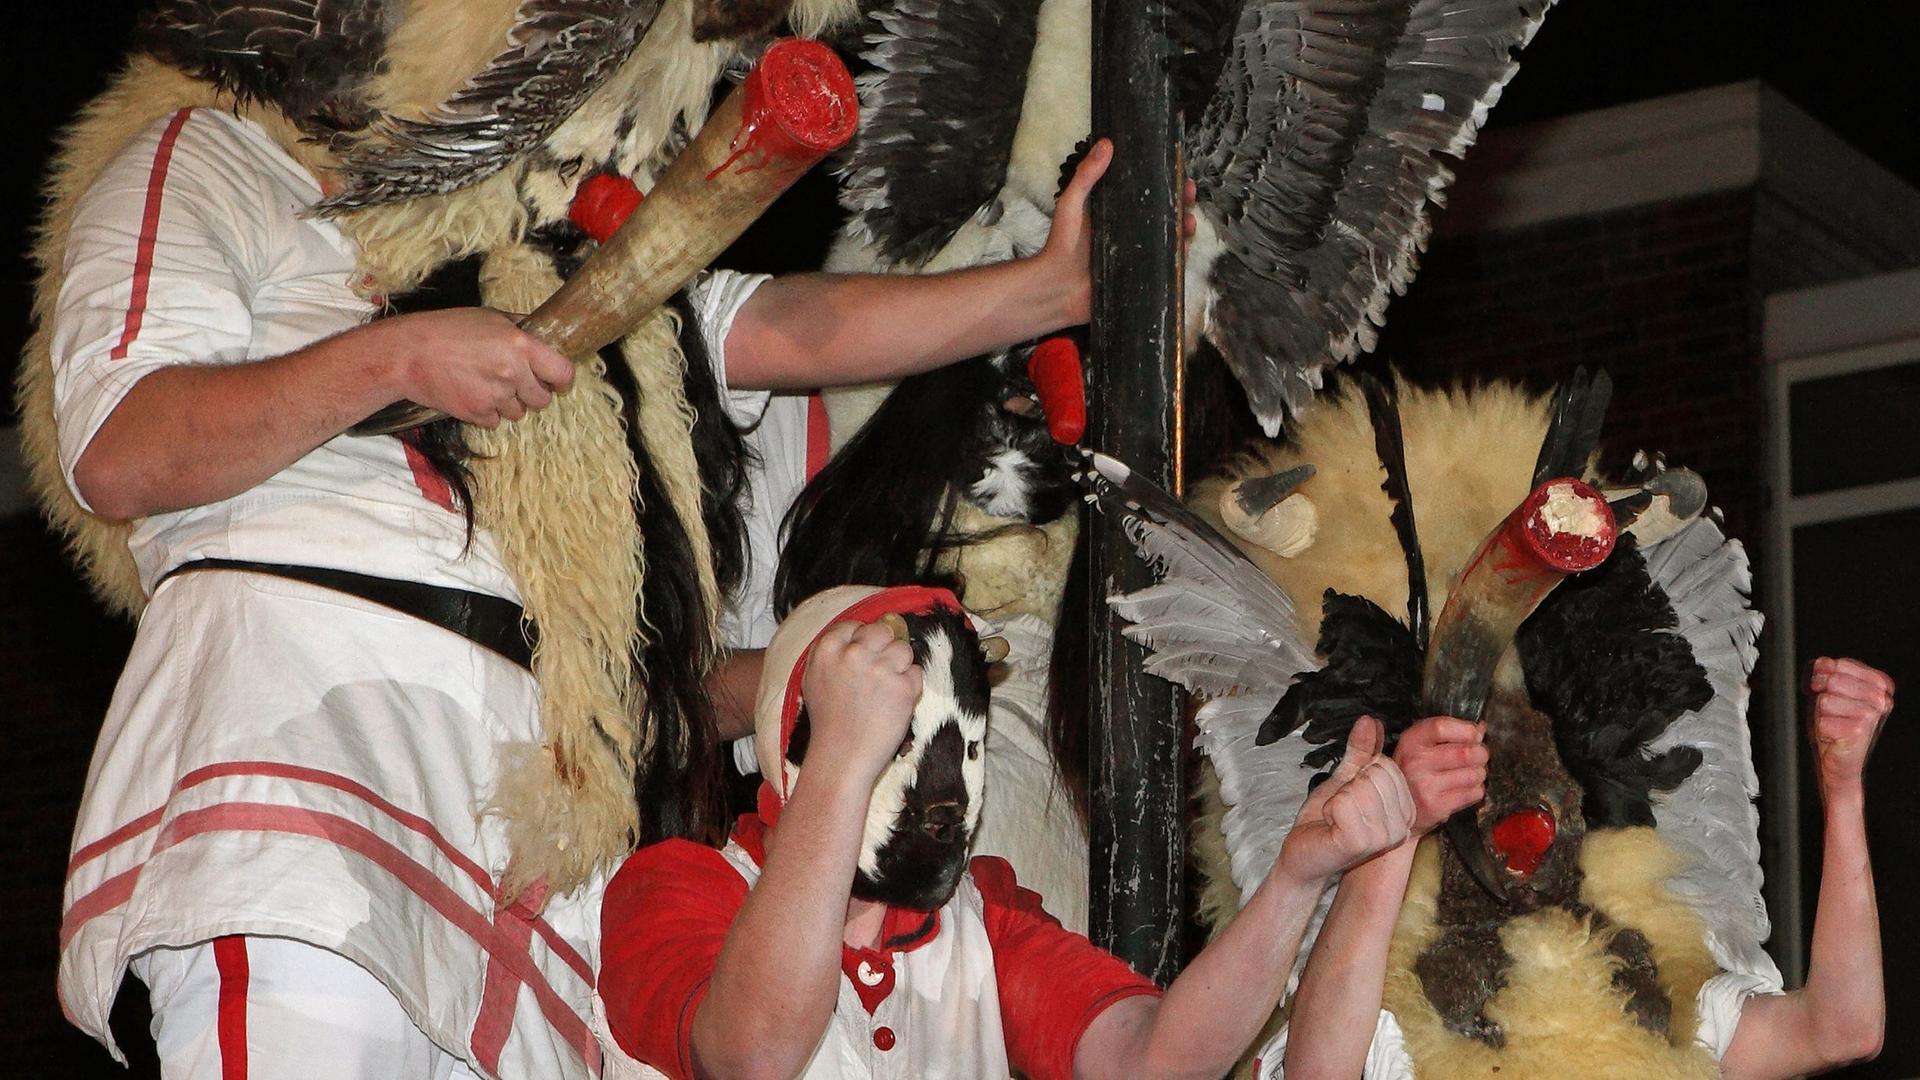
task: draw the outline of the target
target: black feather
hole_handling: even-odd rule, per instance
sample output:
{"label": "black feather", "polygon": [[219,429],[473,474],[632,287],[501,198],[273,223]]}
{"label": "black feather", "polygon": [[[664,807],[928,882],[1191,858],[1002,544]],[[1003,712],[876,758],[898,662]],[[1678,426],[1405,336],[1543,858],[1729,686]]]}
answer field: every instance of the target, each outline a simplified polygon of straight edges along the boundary
{"label": "black feather", "polygon": [[660,0],[521,0],[504,48],[454,94],[421,118],[381,115],[363,137],[341,148],[346,189],[321,203],[323,212],[338,213],[458,189],[491,176],[540,143],[569,116],[626,60],[659,11]]}
{"label": "black feather", "polygon": [[1389,750],[1400,733],[1420,718],[1420,685],[1424,658],[1408,628],[1372,601],[1328,589],[1324,597],[1321,631],[1317,649],[1327,662],[1321,669],[1301,676],[1284,695],[1261,727],[1255,742],[1264,746],[1303,726],[1306,740],[1317,745],[1303,760],[1314,767],[1327,767],[1339,759],[1354,721],[1364,716],[1375,716],[1386,727]]}
{"label": "black feather", "polygon": [[[1370,349],[1384,308],[1412,277],[1427,234],[1426,205],[1438,201],[1451,176],[1439,154],[1463,154],[1516,65],[1511,52],[1530,38],[1552,0],[1298,0],[1230,5],[1222,0],[1172,0],[1186,55],[1175,62],[1181,80],[1215,71],[1210,102],[1198,114],[1187,104],[1187,159],[1204,215],[1227,249],[1209,271],[1213,338],[1269,433],[1309,401],[1321,369]],[[1231,18],[1230,41],[1220,46],[1220,30]]]}
{"label": "black feather", "polygon": [[1559,389],[1553,414],[1537,460],[1533,478],[1534,487],[1556,477],[1583,477],[1589,460],[1598,448],[1601,428],[1610,403],[1612,388],[1610,376],[1602,369],[1589,378],[1584,367],[1578,367]]}
{"label": "black feather", "polygon": [[843,168],[848,180],[842,199],[888,263],[915,265],[923,263],[947,243],[965,222],[989,203],[1004,184],[1024,100],[1028,70],[1037,37],[1038,0],[898,0],[873,14],[874,30],[865,57],[877,70],[863,79],[861,125]]}
{"label": "black feather", "polygon": [[135,43],[161,61],[213,82],[242,100],[262,102],[279,109],[306,133],[320,137],[366,127],[377,115],[365,97],[368,82],[380,68],[390,31],[398,20],[399,6],[387,0],[162,0],[139,24]]}
{"label": "black feather", "polygon": [[1216,91],[1233,43],[1234,32],[1244,0],[1168,0],[1169,32],[1175,51],[1172,63],[1175,100],[1190,123],[1199,120]]}
{"label": "black feather", "polygon": [[1612,556],[1599,568],[1563,582],[1522,627],[1516,640],[1532,704],[1553,718],[1555,740],[1562,760],[1584,789],[1584,813],[1591,828],[1654,824],[1652,795],[1678,787],[1702,761],[1700,751],[1687,745],[1650,755],[1646,748],[1684,713],[1704,707],[1713,697],[1712,687],[1685,639],[1674,631],[1677,622],[1666,596],[1653,584],[1632,537],[1624,535]]}
{"label": "black feather", "polygon": [[1394,383],[1383,384],[1371,375],[1362,375],[1359,381],[1367,402],[1375,437],[1376,454],[1385,472],[1381,488],[1393,504],[1391,521],[1407,562],[1408,594],[1406,621],[1420,654],[1424,655],[1428,645],[1430,620],[1428,591],[1423,552],[1419,540],[1408,476],[1401,419]]}

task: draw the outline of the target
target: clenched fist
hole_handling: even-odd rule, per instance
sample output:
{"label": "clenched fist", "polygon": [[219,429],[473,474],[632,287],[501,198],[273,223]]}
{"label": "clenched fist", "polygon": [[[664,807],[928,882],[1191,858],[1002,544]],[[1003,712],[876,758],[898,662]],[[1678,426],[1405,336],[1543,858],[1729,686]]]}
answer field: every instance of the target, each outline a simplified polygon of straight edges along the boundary
{"label": "clenched fist", "polygon": [[574,378],[574,366],[567,358],[522,330],[505,314],[477,307],[415,313],[373,322],[355,332],[366,337],[365,349],[392,358],[398,395],[480,427],[493,428],[549,406],[555,393],[568,389]]}
{"label": "clenched fist", "polygon": [[802,692],[812,730],[808,767],[859,769],[866,780],[876,779],[896,752],[910,728],[912,715],[923,688],[923,672],[914,662],[911,645],[896,638],[883,623],[838,622],[826,628],[813,646],[802,681]]}
{"label": "clenched fist", "polygon": [[1873,744],[1892,709],[1894,698],[1894,682],[1888,675],[1854,659],[1821,658],[1814,660],[1809,685],[1813,702],[1808,728],[1815,755],[1816,769],[1823,795],[1858,787]]}
{"label": "clenched fist", "polygon": [[1415,818],[1414,802],[1405,777],[1391,759],[1381,754],[1385,731],[1378,720],[1366,716],[1355,723],[1344,756],[1329,778],[1309,795],[1276,860],[1275,869],[1302,881],[1322,880],[1407,840]]}

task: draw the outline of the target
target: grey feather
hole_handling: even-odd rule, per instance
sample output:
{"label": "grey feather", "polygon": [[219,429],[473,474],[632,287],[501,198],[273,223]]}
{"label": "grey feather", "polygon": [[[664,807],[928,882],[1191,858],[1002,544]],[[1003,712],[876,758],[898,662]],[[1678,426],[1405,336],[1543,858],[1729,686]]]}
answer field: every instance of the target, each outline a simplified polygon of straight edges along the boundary
{"label": "grey feather", "polygon": [[874,69],[858,78],[862,110],[859,129],[847,156],[842,201],[855,216],[851,226],[891,264],[919,266],[941,249],[967,220],[983,210],[1004,182],[1026,88],[1028,64],[1037,36],[1038,0],[970,0],[966,4],[935,0],[897,0],[873,14],[865,58]]}
{"label": "grey feather", "polygon": [[1463,155],[1517,65],[1511,53],[1529,42],[1552,0],[1246,0],[1212,99],[1188,137],[1188,161],[1200,195],[1200,210],[1225,247],[1206,274],[1212,295],[1208,332],[1249,394],[1251,404],[1269,434],[1310,399],[1325,367],[1371,350],[1389,298],[1409,284],[1428,235],[1427,204],[1440,202],[1452,175],[1436,154]]}
{"label": "grey feather", "polygon": [[1651,748],[1655,753],[1682,743],[1700,748],[1704,761],[1683,784],[1654,804],[1658,832],[1686,858],[1686,866],[1667,883],[1670,889],[1696,911],[1709,927],[1708,946],[1723,969],[1768,972],[1773,967],[1762,946],[1771,930],[1762,895],[1757,810],[1753,802],[1759,791],[1747,724],[1748,688],[1763,619],[1748,603],[1751,575],[1746,554],[1738,541],[1728,541],[1713,522],[1702,517],[1646,552],[1652,581],[1668,595],[1678,621],[1676,632],[1684,635],[1715,690],[1707,706],[1679,718]]}
{"label": "grey feather", "polygon": [[402,6],[389,0],[163,0],[140,21],[136,44],[159,59],[215,83],[239,98],[273,105],[309,135],[323,138],[366,126],[377,115],[364,98],[368,82],[377,71]]}
{"label": "grey feather", "polygon": [[[1297,676],[1320,665],[1309,643],[1300,637],[1292,600],[1235,545],[1167,494],[1110,457],[1089,453],[1086,480],[1100,509],[1118,520],[1142,559],[1157,569],[1159,584],[1108,600],[1113,610],[1129,623],[1125,634],[1151,651],[1146,670],[1209,698],[1197,712],[1198,746],[1214,764],[1227,810],[1223,824],[1232,877],[1244,902],[1269,871],[1317,772],[1303,763],[1311,747],[1298,730],[1264,747],[1255,743],[1261,724]],[[1324,916],[1330,889],[1312,923],[1309,940]],[[1302,963],[1310,947],[1303,945],[1299,954]]]}
{"label": "grey feather", "polygon": [[345,190],[321,204],[323,211],[334,213],[455,190],[487,178],[546,138],[628,57],[657,14],[661,0],[525,0],[508,35],[508,46],[456,93],[421,120],[385,117],[343,154]]}

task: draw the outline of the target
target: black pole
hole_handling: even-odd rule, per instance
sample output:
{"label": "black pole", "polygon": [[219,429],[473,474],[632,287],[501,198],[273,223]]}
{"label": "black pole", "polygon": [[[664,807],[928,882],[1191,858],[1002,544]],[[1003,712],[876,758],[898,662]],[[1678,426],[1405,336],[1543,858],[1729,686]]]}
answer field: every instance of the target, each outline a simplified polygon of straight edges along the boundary
{"label": "black pole", "polygon": [[[1179,490],[1179,207],[1178,128],[1168,67],[1167,6],[1163,0],[1095,0],[1093,11],[1092,129],[1115,140],[1116,158],[1094,193],[1093,314],[1087,381],[1090,446],[1114,455],[1170,490]],[[1119,528],[1097,517],[1082,519],[1095,533],[1091,543],[1089,715],[1090,731],[1090,932],[1094,940],[1164,986],[1178,970],[1184,918],[1185,786],[1182,704],[1170,683],[1142,672],[1142,650],[1123,638],[1104,598],[1153,583]]]}

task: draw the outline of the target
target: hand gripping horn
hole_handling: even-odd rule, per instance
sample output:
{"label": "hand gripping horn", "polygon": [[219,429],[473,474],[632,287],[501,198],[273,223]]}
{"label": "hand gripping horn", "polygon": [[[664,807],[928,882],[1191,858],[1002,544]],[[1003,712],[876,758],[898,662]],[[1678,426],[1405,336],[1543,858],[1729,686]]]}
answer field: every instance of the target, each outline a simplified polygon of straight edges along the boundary
{"label": "hand gripping horn", "polygon": [[[676,157],[629,219],[552,296],[520,324],[523,330],[578,362],[629,333],[756,221],[773,201],[825,155],[845,144],[856,130],[859,104],[850,74],[830,48],[813,40],[785,39],[770,46],[745,81],[723,100],[691,143]],[[387,406],[352,428],[357,435],[389,434],[440,419],[446,414],[407,401]]]}
{"label": "hand gripping horn", "polygon": [[[1511,646],[1521,624],[1558,585],[1570,575],[1598,567],[1612,552],[1618,529],[1607,502],[1598,492],[1577,479],[1563,477],[1542,483],[1481,543],[1434,625],[1423,677],[1423,703],[1427,715],[1449,715],[1477,722],[1486,706],[1499,657]],[[1495,898],[1508,899],[1504,875],[1497,869],[1477,828],[1475,807],[1456,812],[1445,824],[1445,834],[1473,877]]]}

